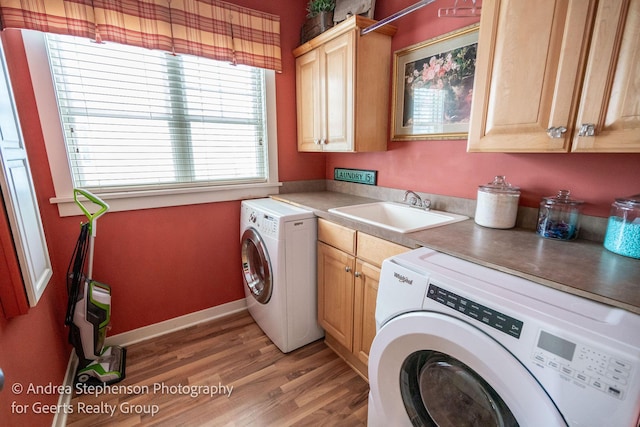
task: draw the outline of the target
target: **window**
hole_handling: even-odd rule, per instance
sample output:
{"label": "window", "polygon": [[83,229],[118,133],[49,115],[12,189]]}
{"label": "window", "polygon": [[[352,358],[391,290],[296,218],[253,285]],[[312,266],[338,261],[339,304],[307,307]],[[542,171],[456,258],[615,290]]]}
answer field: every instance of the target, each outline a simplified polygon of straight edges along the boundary
{"label": "window", "polygon": [[[121,210],[261,196],[277,192],[275,121],[266,105],[273,102],[273,89],[269,90],[269,84],[273,85],[273,72],[246,66],[235,66],[210,59],[181,55],[116,44],[97,44],[86,39],[49,34],[45,37],[52,82],[53,99],[59,112],[58,119],[70,189],[63,189],[62,196],[56,184],[56,202],[67,202],[74,187],[81,187],[96,193],[113,205],[108,199],[117,200]],[[157,197],[170,194],[174,200],[121,204],[122,199]],[[34,69],[39,67],[28,58],[37,98],[41,97],[35,87]],[[228,193],[223,196],[210,196],[220,191]],[[243,188],[244,192],[236,193],[232,188]],[[193,200],[186,193],[200,195]],[[255,193],[255,186],[266,189]]]}

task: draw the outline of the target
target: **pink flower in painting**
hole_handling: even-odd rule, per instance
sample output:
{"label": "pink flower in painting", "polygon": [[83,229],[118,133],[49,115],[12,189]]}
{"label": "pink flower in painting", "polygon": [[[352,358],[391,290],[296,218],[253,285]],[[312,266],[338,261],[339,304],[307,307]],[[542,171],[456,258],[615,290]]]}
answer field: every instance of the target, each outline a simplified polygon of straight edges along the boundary
{"label": "pink flower in painting", "polygon": [[[406,64],[405,69],[405,89],[406,97],[402,99],[405,104],[403,108],[403,126],[414,126],[413,103],[418,102],[428,94],[442,101],[442,113],[446,123],[459,123],[469,120],[471,102],[473,97],[472,85],[475,68],[475,60],[476,44],[454,49],[448,52],[423,58]],[[416,95],[420,90],[420,98]]]}
{"label": "pink flower in painting", "polygon": [[435,70],[431,67],[427,67],[426,63],[423,68],[422,79],[426,82],[430,81],[435,77],[436,73]]}
{"label": "pink flower in painting", "polygon": [[452,68],[453,63],[452,58],[452,54],[450,53],[448,53],[446,57],[445,61],[443,65],[443,69],[447,72],[451,70]]}

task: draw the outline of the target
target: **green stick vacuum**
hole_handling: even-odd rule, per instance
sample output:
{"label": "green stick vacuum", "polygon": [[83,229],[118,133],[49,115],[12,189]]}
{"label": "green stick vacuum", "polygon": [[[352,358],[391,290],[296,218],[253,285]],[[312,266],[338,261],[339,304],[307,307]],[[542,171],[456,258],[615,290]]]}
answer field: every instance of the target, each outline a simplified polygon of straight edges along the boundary
{"label": "green stick vacuum", "polygon": [[[81,231],[67,273],[68,301],[65,324],[70,327],[69,340],[74,348],[79,360],[79,364],[75,379],[75,383],[102,384],[113,384],[125,378],[125,367],[126,349],[118,346],[105,347],[105,340],[111,317],[111,287],[92,279],[94,248],[96,233],[97,219],[108,211],[109,205],[94,194],[82,189],[74,189],[74,200],[87,217],[89,222],[81,224]],[[97,206],[98,210],[94,214],[90,212],[79,199],[80,195]],[[85,276],[85,265],[87,265],[87,272]]]}

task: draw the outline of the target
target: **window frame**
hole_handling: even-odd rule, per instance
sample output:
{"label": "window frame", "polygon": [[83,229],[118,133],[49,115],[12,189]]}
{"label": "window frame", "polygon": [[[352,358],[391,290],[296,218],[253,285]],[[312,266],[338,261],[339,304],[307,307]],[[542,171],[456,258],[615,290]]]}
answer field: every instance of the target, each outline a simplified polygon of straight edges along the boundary
{"label": "window frame", "polygon": [[[100,197],[108,203],[112,212],[207,203],[247,199],[277,194],[281,185],[278,179],[276,94],[275,89],[275,71],[265,69],[265,97],[267,153],[267,178],[265,182],[205,186],[199,185],[174,188],[165,188],[123,191],[99,192]],[[57,206],[61,217],[82,214],[73,197],[73,184],[69,162],[48,59],[44,34],[29,30],[21,30],[48,159],[56,195],[49,201]]]}

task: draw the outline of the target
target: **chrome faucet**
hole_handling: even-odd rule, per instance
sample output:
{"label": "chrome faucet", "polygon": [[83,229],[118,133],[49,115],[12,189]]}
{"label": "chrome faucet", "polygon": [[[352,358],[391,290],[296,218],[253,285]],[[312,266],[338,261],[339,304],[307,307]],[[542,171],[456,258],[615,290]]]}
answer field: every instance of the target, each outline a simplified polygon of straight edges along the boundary
{"label": "chrome faucet", "polygon": [[418,194],[408,189],[405,193],[402,201],[405,202],[409,199],[409,206],[421,209],[429,210],[431,205],[431,201],[427,199],[422,199]]}

